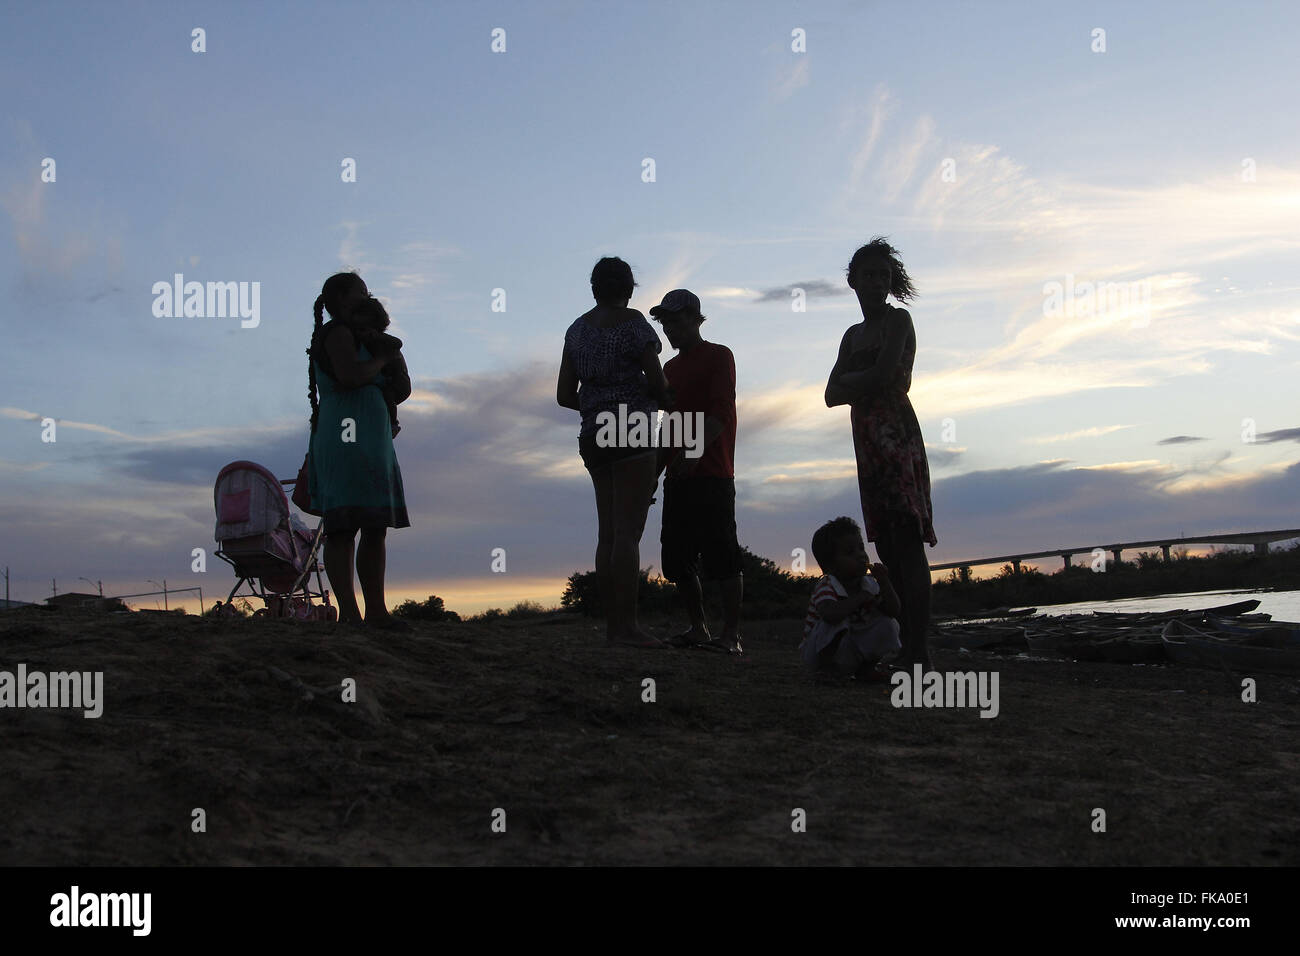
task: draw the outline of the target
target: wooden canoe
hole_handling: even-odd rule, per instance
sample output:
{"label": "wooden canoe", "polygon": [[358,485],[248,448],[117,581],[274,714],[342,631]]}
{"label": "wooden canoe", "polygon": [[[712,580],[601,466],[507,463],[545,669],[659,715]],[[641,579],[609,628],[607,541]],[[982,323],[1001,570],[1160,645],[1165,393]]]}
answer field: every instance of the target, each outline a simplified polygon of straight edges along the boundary
{"label": "wooden canoe", "polygon": [[1162,630],[1162,640],[1166,656],[1175,663],[1241,672],[1261,671],[1300,675],[1300,650],[1253,645],[1234,640],[1234,636],[1202,630],[1182,621],[1169,621]]}

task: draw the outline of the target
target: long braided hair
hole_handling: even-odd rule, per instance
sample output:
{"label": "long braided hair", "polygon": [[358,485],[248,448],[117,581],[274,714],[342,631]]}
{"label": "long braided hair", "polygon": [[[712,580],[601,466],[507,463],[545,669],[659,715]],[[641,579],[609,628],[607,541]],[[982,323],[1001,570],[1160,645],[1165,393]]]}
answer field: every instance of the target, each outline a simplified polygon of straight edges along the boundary
{"label": "long braided hair", "polygon": [[309,361],[308,373],[309,379],[309,399],[312,411],[310,420],[311,434],[315,432],[319,415],[319,404],[317,384],[313,359],[323,355],[324,344],[321,340],[321,333],[323,326],[323,310],[329,310],[332,320],[341,317],[343,303],[357,283],[362,282],[360,276],[354,272],[332,274],[323,284],[322,291],[314,302],[314,328],[310,346],[307,350]]}

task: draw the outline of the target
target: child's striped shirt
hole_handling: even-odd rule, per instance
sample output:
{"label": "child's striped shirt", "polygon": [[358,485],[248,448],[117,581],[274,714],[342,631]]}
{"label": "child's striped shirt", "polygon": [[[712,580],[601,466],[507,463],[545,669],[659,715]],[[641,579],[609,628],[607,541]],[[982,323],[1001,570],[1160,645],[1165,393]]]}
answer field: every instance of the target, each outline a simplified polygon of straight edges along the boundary
{"label": "child's striped shirt", "polygon": [[[805,619],[804,635],[806,639],[821,618],[816,606],[822,602],[839,600],[848,596],[848,592],[834,576],[829,574],[822,577],[817,583],[812,594]],[[863,576],[862,588],[872,595],[880,595],[880,585],[871,575]],[[874,606],[875,602],[870,602],[857,611],[849,620],[861,623]]]}

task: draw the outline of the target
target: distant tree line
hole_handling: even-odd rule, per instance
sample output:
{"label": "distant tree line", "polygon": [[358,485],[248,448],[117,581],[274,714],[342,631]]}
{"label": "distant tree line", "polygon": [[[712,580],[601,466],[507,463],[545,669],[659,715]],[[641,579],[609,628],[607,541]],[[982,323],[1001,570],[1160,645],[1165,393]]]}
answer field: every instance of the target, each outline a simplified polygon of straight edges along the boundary
{"label": "distant tree line", "polygon": [[1136,559],[1115,563],[1107,552],[1104,570],[1093,571],[1090,560],[1047,574],[1032,568],[1016,569],[1007,563],[994,578],[973,579],[969,568],[953,569],[945,579],[935,581],[932,593],[932,610],[937,613],[963,613],[1000,607],[1049,605],[1173,593],[1275,587],[1296,587],[1300,579],[1300,544],[1271,552],[1265,558],[1251,550],[1221,549],[1202,557],[1189,557],[1184,550],[1174,552],[1172,561],[1165,561],[1160,551],[1139,553]]}
{"label": "distant tree line", "polygon": [[[1141,552],[1136,559],[1115,563],[1107,552],[1104,571],[1093,571],[1089,561],[1047,574],[1032,568],[1004,565],[996,576],[976,580],[968,567],[954,570],[933,584],[932,611],[938,614],[959,614],[1002,607],[1046,605],[1183,592],[1274,587],[1295,587],[1300,579],[1300,544],[1260,557],[1251,550],[1222,549],[1203,557],[1191,557],[1179,550],[1168,563],[1159,552]],[[819,574],[796,574],[780,568],[776,563],[743,548],[744,616],[751,619],[802,619]],[[559,608],[547,608],[535,601],[519,601],[510,609],[493,608],[463,619],[469,622],[528,619],[568,611],[599,618],[604,612],[595,571],[575,572],[568,578]],[[640,572],[639,611],[657,616],[678,613],[682,609],[673,584],[646,568]],[[422,603],[407,599],[392,610],[396,616],[419,621],[462,621],[461,615],[445,608],[443,599],[433,594]],[[712,618],[722,614],[721,594],[716,584],[704,583],[706,609]]]}

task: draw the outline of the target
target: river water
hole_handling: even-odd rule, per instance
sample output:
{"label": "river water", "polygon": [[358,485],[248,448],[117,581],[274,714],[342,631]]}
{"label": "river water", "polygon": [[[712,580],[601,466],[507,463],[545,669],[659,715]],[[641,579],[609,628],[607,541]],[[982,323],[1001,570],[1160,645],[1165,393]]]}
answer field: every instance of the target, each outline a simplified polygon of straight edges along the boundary
{"label": "river water", "polygon": [[1058,615],[1103,611],[1118,612],[1143,612],[1181,609],[1194,610],[1254,599],[1261,603],[1254,613],[1268,613],[1277,621],[1300,622],[1300,590],[1269,591],[1265,590],[1220,590],[1190,593],[1181,593],[1100,601],[1094,601],[1038,607],[1039,614]]}

